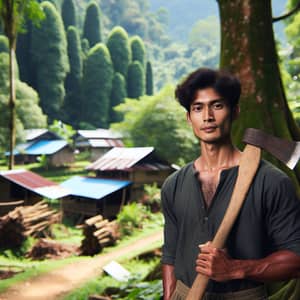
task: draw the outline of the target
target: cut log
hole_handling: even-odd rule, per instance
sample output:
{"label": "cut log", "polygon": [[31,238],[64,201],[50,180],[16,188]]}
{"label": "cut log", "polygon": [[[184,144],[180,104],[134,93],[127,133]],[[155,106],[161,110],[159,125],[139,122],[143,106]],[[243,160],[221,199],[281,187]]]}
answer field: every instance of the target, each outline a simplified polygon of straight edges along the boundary
{"label": "cut log", "polygon": [[85,221],[83,228],[83,232],[84,238],[81,244],[81,250],[83,255],[94,255],[102,251],[105,246],[114,245],[119,235],[115,220],[111,222],[99,215],[91,218]]}
{"label": "cut log", "polygon": [[23,241],[29,236],[43,236],[43,232],[52,224],[58,222],[61,214],[49,208],[49,207],[45,202],[41,201],[31,206],[20,206],[11,211],[6,215],[0,218],[0,243],[1,247],[6,248],[15,248],[20,247]]}

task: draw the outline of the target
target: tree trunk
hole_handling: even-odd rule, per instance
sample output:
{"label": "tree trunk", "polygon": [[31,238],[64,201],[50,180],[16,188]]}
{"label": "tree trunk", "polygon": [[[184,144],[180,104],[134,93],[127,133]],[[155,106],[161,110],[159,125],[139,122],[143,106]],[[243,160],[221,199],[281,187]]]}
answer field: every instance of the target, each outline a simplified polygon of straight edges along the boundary
{"label": "tree trunk", "polygon": [[[279,69],[272,24],[272,17],[271,0],[218,0],[221,23],[221,67],[229,70],[236,74],[240,79],[242,84],[242,94],[240,103],[241,109],[240,119],[235,122],[233,130],[234,133],[233,137],[235,142],[241,146],[241,139],[244,132],[245,128],[250,127],[259,128],[276,136],[288,139],[293,139],[300,140],[300,130],[297,126],[288,107],[283,87]],[[269,154],[265,153],[264,157],[288,173],[294,182],[299,194],[300,168],[299,164],[295,171],[291,171]]]}
{"label": "tree trunk", "polygon": [[[218,0],[221,23],[221,68],[229,69],[239,77],[242,84],[241,111],[241,115],[234,125],[234,141],[241,145],[241,139],[246,127],[260,128],[272,134],[283,138],[300,140],[300,131],[296,124],[288,107],[283,87],[279,69],[272,24],[272,17],[271,0]],[[270,300],[277,300],[281,299],[290,300],[300,299],[300,284],[299,280],[294,280],[287,283],[279,284],[272,284],[269,289],[271,295]],[[289,170],[279,162],[269,155],[265,153],[265,158],[271,161],[289,174],[293,180],[299,193],[300,165],[294,172]]]}
{"label": "tree trunk", "polygon": [[16,107],[15,103],[16,99],[15,86],[15,68],[14,64],[15,60],[15,51],[14,42],[10,42],[9,63],[9,74],[10,86],[9,107],[10,112],[9,123],[9,132],[10,130],[9,139],[9,150],[10,152],[8,169],[13,169],[14,163],[14,153],[16,134],[15,122],[16,120]]}

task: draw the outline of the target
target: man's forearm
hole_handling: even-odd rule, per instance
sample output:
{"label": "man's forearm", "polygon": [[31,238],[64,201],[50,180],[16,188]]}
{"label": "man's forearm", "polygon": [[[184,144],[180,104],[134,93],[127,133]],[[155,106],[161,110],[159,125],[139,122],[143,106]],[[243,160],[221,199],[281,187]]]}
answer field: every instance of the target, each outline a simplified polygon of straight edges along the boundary
{"label": "man's forearm", "polygon": [[240,271],[236,274],[241,274],[242,278],[247,278],[252,280],[265,282],[272,281],[276,281],[285,280],[293,278],[300,277],[300,256],[290,251],[283,250],[274,253],[263,259],[257,260],[235,260],[234,264],[236,269]]}
{"label": "man's forearm", "polygon": [[175,289],[176,283],[176,279],[174,273],[174,266],[172,265],[163,264],[162,266],[163,278],[164,299],[165,300],[169,300],[171,297]]}
{"label": "man's forearm", "polygon": [[212,247],[210,242],[203,245],[201,245],[201,251],[196,262],[196,271],[216,281],[221,282],[236,279],[250,279],[263,282],[271,281],[286,280],[292,278],[300,277],[300,256],[291,251],[285,250],[278,251],[262,259],[252,260],[239,260],[230,258],[225,250]]}

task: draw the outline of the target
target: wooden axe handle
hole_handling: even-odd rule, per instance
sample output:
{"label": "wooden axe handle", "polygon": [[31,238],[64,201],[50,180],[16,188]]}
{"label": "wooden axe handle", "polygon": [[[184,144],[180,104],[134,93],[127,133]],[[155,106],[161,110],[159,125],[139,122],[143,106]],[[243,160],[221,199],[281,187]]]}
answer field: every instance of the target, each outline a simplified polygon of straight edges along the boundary
{"label": "wooden axe handle", "polygon": [[[233,226],[235,221],[237,218],[247,193],[255,175],[259,165],[261,156],[261,149],[255,146],[247,144],[245,147],[240,159],[238,175],[231,198],[230,202],[227,209],[221,224],[212,242],[213,247],[219,248],[223,248]],[[209,279],[205,276],[198,273],[195,279],[186,299],[187,300],[201,300],[205,292],[206,287]]]}

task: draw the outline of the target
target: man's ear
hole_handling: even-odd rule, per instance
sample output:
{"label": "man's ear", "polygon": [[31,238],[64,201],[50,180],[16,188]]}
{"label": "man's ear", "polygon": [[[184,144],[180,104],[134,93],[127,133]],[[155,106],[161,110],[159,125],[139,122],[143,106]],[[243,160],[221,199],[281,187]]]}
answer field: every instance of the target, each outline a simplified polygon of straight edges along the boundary
{"label": "man's ear", "polygon": [[238,118],[240,114],[240,107],[241,106],[237,105],[233,108],[232,113],[232,119],[233,121],[237,119],[238,119]]}
{"label": "man's ear", "polygon": [[186,118],[189,125],[191,125],[190,114],[190,113],[188,110],[186,113]]}

